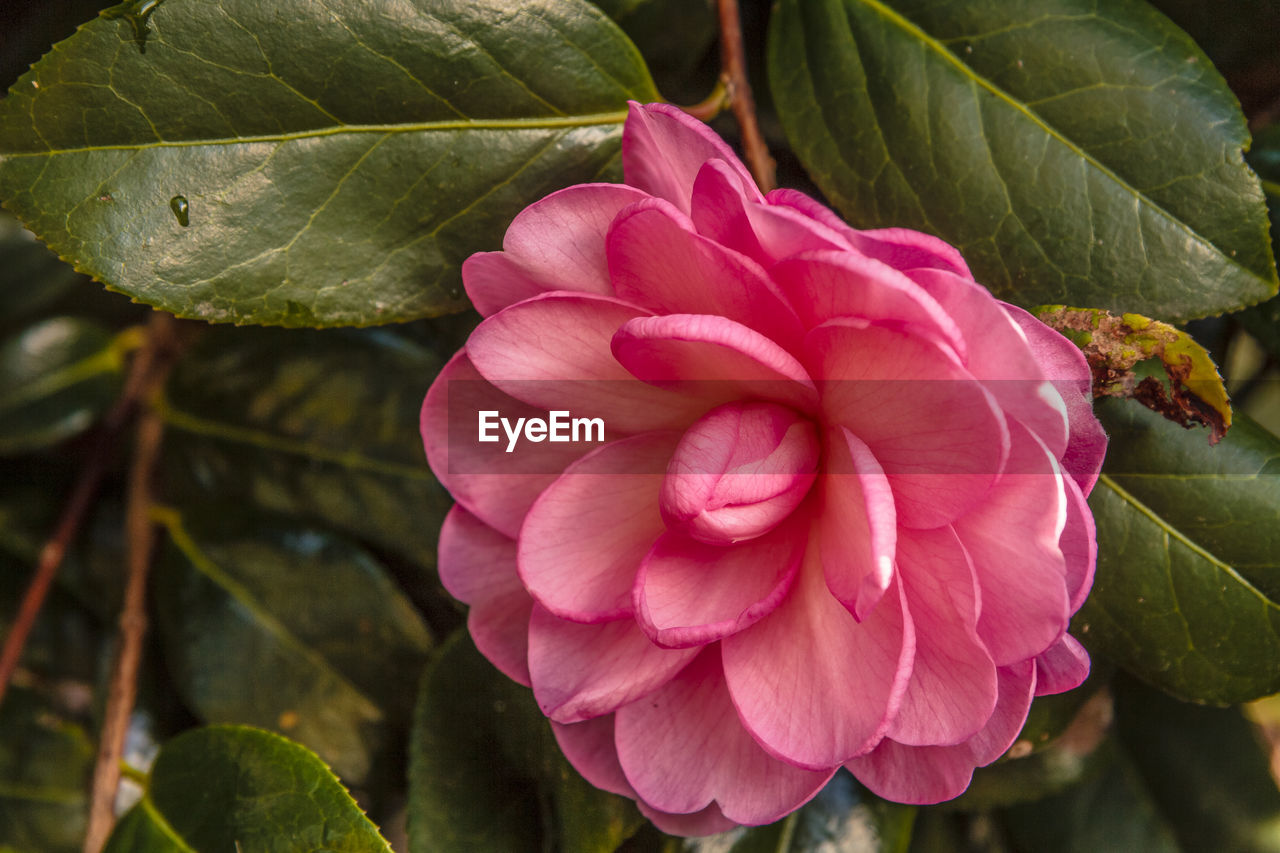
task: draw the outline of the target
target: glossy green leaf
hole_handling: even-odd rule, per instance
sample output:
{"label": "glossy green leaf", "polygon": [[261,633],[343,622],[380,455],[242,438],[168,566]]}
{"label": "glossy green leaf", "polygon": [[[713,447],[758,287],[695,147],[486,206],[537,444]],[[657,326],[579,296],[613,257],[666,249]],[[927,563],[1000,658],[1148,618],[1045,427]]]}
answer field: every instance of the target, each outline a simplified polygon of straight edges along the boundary
{"label": "glossy green leaf", "polygon": [[184,497],[247,500],[267,509],[315,518],[357,537],[403,553],[421,565],[434,566],[438,528],[452,501],[427,467],[417,426],[422,399],[444,360],[433,351],[381,330],[318,332],[222,329],[209,333],[176,369],[159,408],[167,424],[164,467],[172,493]]}
{"label": "glossy green leaf", "polygon": [[410,853],[450,853],[454,851],[502,850],[507,853],[553,849],[586,853],[610,853],[636,830],[642,820],[631,802],[590,787],[562,757],[548,723],[538,709],[530,691],[501,675],[477,652],[465,632],[458,632],[443,645],[423,678],[411,741],[408,826]]}
{"label": "glossy green leaf", "polygon": [[0,343],[0,454],[22,453],[54,445],[85,431],[109,408],[123,385],[123,355],[137,338],[130,332],[118,337],[94,321],[65,317],[45,319]]}
{"label": "glossy green leaf", "polygon": [[133,0],[87,24],[23,76],[0,105],[0,197],[60,254],[109,286],[178,315],[208,320],[295,326],[380,324],[464,309],[458,269],[462,260],[475,250],[497,248],[506,225],[521,208],[554,189],[615,174],[625,102],[658,98],[637,51],[604,14],[583,0],[373,0],[275,0]]}
{"label": "glossy green leaf", "polygon": [[262,517],[238,518],[234,507],[216,505],[156,512],[169,534],[163,556],[155,571],[155,599],[166,664],[183,699],[205,722],[238,722],[279,730],[313,749],[353,784],[366,780],[385,738],[387,722],[406,721],[412,696],[405,680],[420,670],[431,640],[424,624],[381,567],[363,549],[330,532]]}
{"label": "glossy green leaf", "polygon": [[818,853],[847,850],[862,853],[905,853],[910,845],[916,808],[882,800],[867,791],[847,772],[841,771],[805,806],[777,823],[763,827],[741,828],[706,838],[686,839],[680,848],[687,853]]}
{"label": "glossy green leaf", "polygon": [[1092,593],[1073,623],[1073,632],[1089,646],[1149,683],[1187,700],[1224,704],[1245,701],[1280,690],[1280,465],[1280,440],[1242,415],[1217,447],[1206,446],[1201,430],[1186,431],[1129,401],[1105,401],[1096,407],[1112,439],[1105,468],[1089,500],[1096,519],[1099,557]]}
{"label": "glossy green leaf", "polygon": [[301,746],[275,734],[243,726],[212,726],[187,732],[164,745],[153,765],[146,797],[121,819],[106,846],[105,853],[251,853],[321,853],[390,853],[390,848],[340,783],[318,757]]}
{"label": "glossy green leaf", "polygon": [[906,226],[934,233],[959,247],[978,278],[999,296],[1025,306],[1047,303],[1085,305],[1178,321],[1264,300],[1278,288],[1261,191],[1241,155],[1248,138],[1243,117],[1226,85],[1189,38],[1141,0],[1043,0],[940,3],[923,0],[782,0],[770,26],[769,74],[782,123],[798,154],[827,197],[859,227]]}
{"label": "glossy green leaf", "polygon": [[1064,792],[1033,802],[1011,807],[1002,814],[1002,823],[1017,849],[1047,853],[1095,853],[1102,850],[1114,850],[1129,853],[1182,853],[1169,825],[1154,803],[1144,782],[1129,758],[1112,742],[1103,747],[1112,754],[1105,768]]}
{"label": "glossy green leaf", "polygon": [[51,853],[81,850],[88,787],[96,750],[83,727],[66,719],[41,696],[20,687],[10,687],[0,708],[0,840],[21,849]]}
{"label": "glossy green leaf", "polygon": [[1255,732],[1238,709],[1214,709],[1185,704],[1131,682],[1116,690],[1117,733],[1152,796],[1185,850],[1229,850],[1244,853],[1273,853],[1280,850],[1280,793],[1271,774],[1268,759]]}

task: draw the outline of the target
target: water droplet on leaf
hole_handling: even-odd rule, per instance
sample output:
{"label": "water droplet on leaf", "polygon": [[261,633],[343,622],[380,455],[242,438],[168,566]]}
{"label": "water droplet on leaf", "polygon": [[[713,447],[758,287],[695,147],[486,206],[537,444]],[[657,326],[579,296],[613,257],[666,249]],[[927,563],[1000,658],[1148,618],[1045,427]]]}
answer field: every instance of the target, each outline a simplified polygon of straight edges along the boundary
{"label": "water droplet on leaf", "polygon": [[134,42],[138,45],[140,53],[145,53],[147,39],[150,33],[149,21],[150,17],[163,0],[129,0],[119,5],[103,11],[102,16],[110,19],[123,18],[128,21],[133,31]]}
{"label": "water droplet on leaf", "polygon": [[189,226],[189,205],[188,201],[184,196],[176,195],[169,200],[170,207],[179,224],[183,227]]}

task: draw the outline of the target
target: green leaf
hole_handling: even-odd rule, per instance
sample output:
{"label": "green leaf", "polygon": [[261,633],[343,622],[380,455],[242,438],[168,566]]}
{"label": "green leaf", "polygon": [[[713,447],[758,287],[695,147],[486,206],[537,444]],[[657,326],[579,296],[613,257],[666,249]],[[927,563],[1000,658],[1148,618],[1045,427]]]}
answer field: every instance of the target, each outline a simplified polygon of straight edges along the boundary
{"label": "green leaf", "polygon": [[428,567],[434,566],[439,525],[452,502],[426,465],[417,426],[423,396],[444,360],[436,353],[383,330],[310,332],[222,329],[211,332],[176,368],[159,409],[167,425],[164,468],[174,495],[207,499],[241,499],[287,514],[308,516],[403,554]]}
{"label": "green leaf", "polygon": [[407,721],[411,691],[405,690],[405,674],[419,672],[431,640],[420,618],[377,562],[358,546],[330,532],[262,517],[238,518],[234,507],[214,505],[155,513],[168,531],[168,544],[156,569],[155,599],[167,666],[184,701],[206,722],[238,722],[279,730],[312,748],[353,784],[366,781],[385,738],[387,722]]}
{"label": "green leaf", "polygon": [[604,14],[583,0],[335,0],[321,4],[312,0],[132,0],[82,27],[21,78],[0,106],[0,198],[62,256],[115,289],[186,318],[293,326],[380,324],[463,309],[458,265],[475,250],[498,248],[504,227],[522,207],[559,187],[614,175],[626,101],[658,99],[638,52]]}
{"label": "green leaf", "polygon": [[1184,704],[1130,682],[1116,690],[1117,732],[1160,810],[1174,831],[1184,850],[1228,850],[1255,853],[1280,851],[1280,795],[1257,736],[1238,709],[1213,709]]}
{"label": "green leaf", "polygon": [[11,685],[0,708],[0,839],[16,847],[51,853],[81,850],[88,786],[96,751],[88,736],[80,726],[63,718],[49,703],[33,692]]}
{"label": "green leaf", "polygon": [[1098,566],[1091,596],[1073,621],[1073,632],[1089,646],[1149,683],[1187,700],[1224,704],[1245,701],[1280,690],[1280,478],[1280,440],[1240,414],[1230,433],[1215,447],[1207,447],[1197,431],[1186,431],[1131,402],[1104,400],[1096,408],[1111,437],[1107,465],[1090,498],[1098,530]]}
{"label": "green leaf", "polygon": [[1170,827],[1157,809],[1145,784],[1130,760],[1113,742],[1103,746],[1111,754],[1105,769],[1066,791],[1035,802],[1011,807],[1002,814],[1003,824],[1018,849],[1047,853],[1093,853],[1100,850],[1122,850],[1128,853],[1181,853]]}
{"label": "green leaf", "polygon": [[797,153],[827,197],[859,227],[904,226],[932,232],[960,248],[977,277],[999,296],[1025,306],[1047,303],[1087,305],[1178,321],[1264,300],[1278,289],[1261,191],[1241,155],[1249,136],[1235,99],[1205,57],[1186,35],[1140,0],[1045,0],[939,3],[922,0],[782,0],[771,23],[768,72],[783,126]]}
{"label": "green leaf", "polygon": [[324,763],[308,750],[280,736],[243,726],[213,726],[189,731],[163,746],[152,768],[146,797],[123,817],[108,841],[104,853],[236,853],[301,853],[305,851],[340,851],[344,853],[390,853],[390,847]]}
{"label": "green leaf", "polygon": [[424,676],[417,706],[411,746],[408,825],[410,850],[414,853],[449,853],[455,851],[498,850],[514,853],[555,849],[588,853],[611,853],[640,826],[641,818],[631,802],[592,788],[563,759],[548,723],[538,709],[530,691],[501,675],[477,652],[465,632],[457,632],[441,648]]}
{"label": "green leaf", "polygon": [[47,319],[0,343],[0,454],[22,453],[53,446],[86,430],[109,408],[123,385],[123,355],[136,342],[137,336],[130,331],[117,336],[93,321],[67,317]]}

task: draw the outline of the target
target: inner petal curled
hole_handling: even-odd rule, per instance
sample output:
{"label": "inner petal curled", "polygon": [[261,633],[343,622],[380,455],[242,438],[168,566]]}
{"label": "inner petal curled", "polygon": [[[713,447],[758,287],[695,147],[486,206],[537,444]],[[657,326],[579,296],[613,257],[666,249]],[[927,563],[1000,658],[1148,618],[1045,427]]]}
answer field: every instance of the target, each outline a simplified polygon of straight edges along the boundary
{"label": "inner petal curled", "polygon": [[758,537],[782,522],[802,502],[817,474],[821,446],[814,424],[794,410],[771,402],[732,402],[708,412],[684,433],[670,462],[660,495],[660,509],[667,526],[706,544],[725,545]]}

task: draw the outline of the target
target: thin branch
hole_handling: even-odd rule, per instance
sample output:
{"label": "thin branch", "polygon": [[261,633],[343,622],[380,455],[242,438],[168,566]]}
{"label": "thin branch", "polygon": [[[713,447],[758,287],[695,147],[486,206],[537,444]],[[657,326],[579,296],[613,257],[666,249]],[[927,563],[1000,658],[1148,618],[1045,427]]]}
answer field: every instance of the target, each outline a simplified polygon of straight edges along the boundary
{"label": "thin branch", "polygon": [[775,188],[775,163],[770,154],[758,126],[752,94],[746,70],[740,19],[737,0],[718,0],[723,79],[728,89],[733,113],[741,131],[743,148],[748,165],[761,191],[767,192]]}
{"label": "thin branch", "polygon": [[727,75],[722,73],[711,93],[705,100],[693,105],[679,107],[686,113],[701,121],[708,122],[715,118],[724,109],[730,105],[729,88],[727,81]]}
{"label": "thin branch", "polygon": [[[128,574],[119,625],[119,641],[111,675],[90,801],[90,811],[84,847],[85,853],[100,853],[114,824],[114,805],[120,777],[125,740],[136,697],[138,675],[147,625],[146,604],[146,586],[154,539],[154,529],[150,517],[154,473],[159,459],[164,422],[154,409],[146,409],[139,415],[135,436],[135,449],[128,476],[125,523]],[[139,398],[149,397],[163,384],[173,364],[176,351],[176,323],[170,315],[158,313],[152,317],[147,343],[138,357],[149,359]]]}

